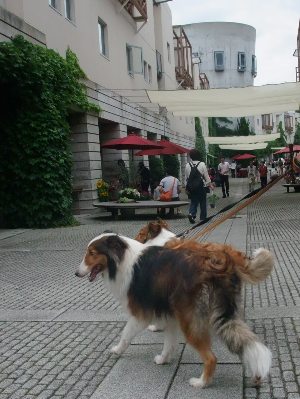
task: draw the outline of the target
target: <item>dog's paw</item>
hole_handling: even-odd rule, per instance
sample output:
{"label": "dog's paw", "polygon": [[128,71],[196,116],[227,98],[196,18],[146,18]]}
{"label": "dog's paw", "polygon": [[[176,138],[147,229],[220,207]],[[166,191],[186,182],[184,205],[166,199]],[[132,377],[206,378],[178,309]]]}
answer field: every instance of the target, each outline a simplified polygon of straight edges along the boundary
{"label": "dog's paw", "polygon": [[168,359],[164,356],[160,355],[156,355],[154,359],[154,362],[158,365],[160,365],[168,363]]}
{"label": "dog's paw", "polygon": [[160,330],[158,326],[154,324],[150,324],[148,327],[148,331],[149,330],[153,332],[161,331]]}
{"label": "dog's paw", "polygon": [[124,352],[123,348],[119,345],[115,345],[117,346],[113,346],[110,350],[110,352],[115,354],[120,355]]}
{"label": "dog's paw", "polygon": [[205,382],[203,377],[202,376],[199,378],[191,378],[189,381],[190,385],[194,387],[203,388],[207,385],[206,382]]}

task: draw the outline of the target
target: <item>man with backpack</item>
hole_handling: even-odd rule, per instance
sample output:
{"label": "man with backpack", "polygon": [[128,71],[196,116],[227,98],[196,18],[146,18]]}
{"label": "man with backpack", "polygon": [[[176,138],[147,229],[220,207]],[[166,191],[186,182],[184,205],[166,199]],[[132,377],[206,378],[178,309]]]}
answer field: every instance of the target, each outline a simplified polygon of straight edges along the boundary
{"label": "man with backpack", "polygon": [[212,188],[210,179],[205,163],[200,161],[201,157],[200,152],[196,149],[192,149],[189,154],[192,162],[187,163],[185,169],[186,191],[191,201],[189,209],[189,214],[188,216],[190,223],[195,223],[197,211],[198,203],[200,206],[200,220],[206,219],[207,215],[207,192],[209,192],[209,187]]}

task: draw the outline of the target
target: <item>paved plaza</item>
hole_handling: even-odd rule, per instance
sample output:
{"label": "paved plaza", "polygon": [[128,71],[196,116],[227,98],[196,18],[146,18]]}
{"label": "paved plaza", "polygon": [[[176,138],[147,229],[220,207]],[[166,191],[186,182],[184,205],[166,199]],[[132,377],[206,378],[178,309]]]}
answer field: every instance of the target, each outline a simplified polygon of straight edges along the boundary
{"label": "paved plaza", "polygon": [[[275,269],[266,281],[258,285],[245,287],[243,294],[245,318],[250,326],[270,348],[273,354],[273,362],[270,377],[259,389],[253,387],[244,374],[239,358],[231,354],[218,340],[214,340],[214,351],[219,359],[213,384],[204,390],[191,387],[188,383],[189,378],[200,375],[202,365],[197,354],[181,338],[173,361],[169,365],[157,366],[152,360],[161,349],[164,335],[147,331],[137,337],[122,357],[111,354],[109,349],[117,342],[127,317],[119,305],[106,290],[100,279],[93,283],[75,277],[74,271],[82,259],[86,245],[92,238],[107,229],[132,237],[148,221],[156,217],[155,209],[150,217],[141,212],[132,220],[113,220],[108,214],[99,212],[98,216],[78,216],[81,226],[42,230],[0,230],[0,399],[141,399],[242,399],[266,399],[277,398],[300,399],[300,197],[300,193],[288,193],[279,183],[250,206],[200,239],[232,244],[250,254],[255,248],[264,247],[272,251],[276,259]],[[219,200],[216,211],[242,197],[247,191],[247,179],[231,179],[231,197]],[[171,230],[177,233],[191,227],[186,217],[187,209],[182,208],[182,215],[169,220]],[[191,231],[190,237],[199,232],[201,228]]]}

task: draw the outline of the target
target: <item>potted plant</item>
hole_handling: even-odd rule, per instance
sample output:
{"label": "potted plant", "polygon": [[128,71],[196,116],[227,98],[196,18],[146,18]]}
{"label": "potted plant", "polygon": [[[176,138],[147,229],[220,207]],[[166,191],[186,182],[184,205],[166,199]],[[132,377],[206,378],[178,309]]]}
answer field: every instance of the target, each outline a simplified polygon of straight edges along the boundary
{"label": "potted plant", "polygon": [[140,199],[140,194],[138,191],[138,190],[131,188],[124,188],[123,190],[119,191],[119,198],[118,202],[123,203],[130,202],[134,202]]}
{"label": "potted plant", "polygon": [[208,203],[209,203],[211,208],[215,208],[216,203],[219,199],[219,197],[214,193],[212,193],[208,198]]}
{"label": "potted plant", "polygon": [[96,184],[98,196],[100,202],[106,202],[108,201],[109,191],[108,193],[109,188],[109,184],[102,179],[98,179]]}

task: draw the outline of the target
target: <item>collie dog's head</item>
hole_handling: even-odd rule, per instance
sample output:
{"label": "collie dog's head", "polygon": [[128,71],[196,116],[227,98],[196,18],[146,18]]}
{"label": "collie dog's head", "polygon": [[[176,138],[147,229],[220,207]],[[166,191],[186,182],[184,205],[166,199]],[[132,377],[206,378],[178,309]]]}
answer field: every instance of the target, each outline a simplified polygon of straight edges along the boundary
{"label": "collie dog's head", "polygon": [[159,219],[156,221],[152,221],[150,222],[140,230],[135,238],[135,240],[136,240],[142,243],[146,243],[146,242],[155,238],[159,236],[163,229],[169,230],[169,226],[168,225],[164,220]]}
{"label": "collie dog's head", "polygon": [[105,233],[95,238],[89,243],[84,257],[75,274],[77,277],[83,277],[89,274],[89,280],[92,281],[96,278],[99,273],[107,271],[110,279],[115,279],[117,270],[117,266],[123,259],[128,246],[126,241],[116,234],[112,233]]}

